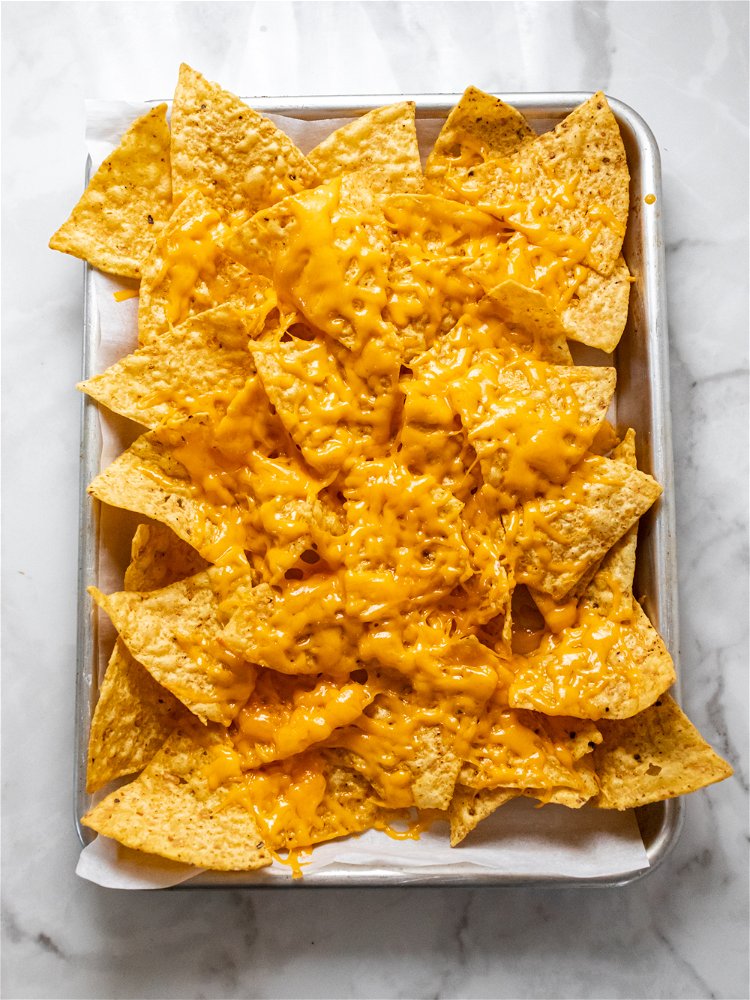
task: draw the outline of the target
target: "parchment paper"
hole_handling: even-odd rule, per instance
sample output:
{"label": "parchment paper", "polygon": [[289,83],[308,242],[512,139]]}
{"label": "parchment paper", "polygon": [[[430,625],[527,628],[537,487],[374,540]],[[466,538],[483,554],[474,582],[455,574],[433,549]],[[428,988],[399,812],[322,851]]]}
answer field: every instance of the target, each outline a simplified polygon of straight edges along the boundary
{"label": "parchment paper", "polygon": [[[378,830],[316,847],[303,867],[305,877],[313,884],[315,872],[339,873],[366,868],[375,877],[380,873],[449,875],[460,871],[495,872],[518,878],[566,877],[575,878],[623,876],[650,867],[634,814],[591,809],[571,810],[552,804],[539,809],[530,801],[512,801],[482,823],[458,849],[448,847],[447,824],[437,824],[417,841],[394,840]],[[129,889],[165,888],[200,876],[202,870],[129,850],[100,835],[82,851],[76,871],[79,876],[106,887]],[[135,283],[93,271],[93,280],[98,318],[96,343],[93,355],[95,371],[101,371],[137,347],[137,298],[115,302],[114,291],[137,287]],[[156,102],[88,101],[86,144],[94,170],[114,148],[128,125]],[[121,588],[134,528],[141,519],[103,504],[100,522],[99,587],[107,593]],[[100,469],[106,468],[143,430],[101,408],[102,446]],[[269,116],[306,152],[349,119],[310,122],[286,116]],[[291,878],[291,868],[275,861],[272,866],[255,873],[242,873],[241,881],[262,884]],[[99,614],[99,667],[102,676],[114,641],[114,632],[106,616]],[[417,130],[423,157],[429,151],[442,122],[437,119],[417,119]],[[241,877],[228,874],[228,885]],[[93,798],[97,801],[107,794],[107,788]]]}

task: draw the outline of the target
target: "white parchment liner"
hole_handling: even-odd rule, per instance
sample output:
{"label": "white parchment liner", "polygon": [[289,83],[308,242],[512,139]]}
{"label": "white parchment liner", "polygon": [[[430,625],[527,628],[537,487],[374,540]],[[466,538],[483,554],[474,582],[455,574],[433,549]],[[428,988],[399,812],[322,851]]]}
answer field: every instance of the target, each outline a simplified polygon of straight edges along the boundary
{"label": "white parchment liner", "polygon": [[[613,878],[650,867],[634,814],[588,808],[573,810],[551,804],[540,809],[527,800],[508,803],[481,824],[459,848],[449,848],[447,823],[437,824],[417,841],[393,839],[377,831],[315,847],[302,870],[311,883],[314,872],[339,873],[366,868],[375,880],[380,872],[408,877],[421,873],[447,876],[461,872],[499,872],[514,878]],[[76,871],[80,876],[104,887],[131,889],[165,888],[195,878],[202,870],[130,850],[99,835],[82,851]],[[137,347],[137,297],[117,303],[113,292],[138,286],[132,282],[94,271],[94,288],[98,319],[98,336],[93,355],[94,371],[101,371]],[[107,593],[121,589],[134,528],[143,518],[101,505],[98,587]],[[93,171],[114,148],[132,120],[146,112],[155,102],[87,101],[87,143]],[[101,470],[108,466],[143,429],[102,409],[100,415],[102,434]],[[349,119],[307,121],[290,116],[270,116],[306,152]],[[241,873],[241,881],[262,884],[292,878],[289,867],[275,862],[270,867],[254,873]],[[99,661],[103,675],[114,640],[114,632],[105,614],[99,614]],[[416,120],[422,156],[428,152],[443,122],[437,119]],[[228,874],[227,885],[240,878]],[[98,802],[107,789],[93,797]]]}

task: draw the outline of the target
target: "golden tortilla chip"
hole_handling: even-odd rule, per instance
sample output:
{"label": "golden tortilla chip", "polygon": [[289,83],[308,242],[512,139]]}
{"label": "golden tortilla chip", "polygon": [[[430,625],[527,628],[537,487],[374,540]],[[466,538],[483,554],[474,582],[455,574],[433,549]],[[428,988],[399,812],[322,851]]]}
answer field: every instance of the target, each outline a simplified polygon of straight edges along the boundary
{"label": "golden tortilla chip", "polygon": [[346,613],[362,621],[372,621],[428,606],[471,575],[469,554],[460,533],[460,513],[463,505],[430,476],[414,476],[399,462],[392,458],[358,463],[349,473],[344,490],[349,531],[344,544]]}
{"label": "golden tortilla chip", "polygon": [[190,729],[172,735],[146,769],[135,781],[113,792],[81,818],[83,824],[134,849],[185,863],[217,870],[251,870],[270,865],[273,858],[264,844],[255,821],[243,805],[230,801],[225,788],[211,789],[206,773],[211,760],[210,747],[222,740],[222,736],[204,734],[198,743]]}
{"label": "golden tortilla chip", "polygon": [[198,189],[225,214],[248,216],[290,194],[315,185],[318,180],[315,170],[290,139],[269,120],[256,112],[232,94],[206,79],[186,64],[182,64],[172,106],[171,127],[172,182],[175,205],[194,189]]}
{"label": "golden tortilla chip", "polygon": [[166,119],[167,104],[161,104],[133,123],[124,135],[119,145],[98,169],[70,216],[50,240],[50,247],[83,259],[103,271],[139,279],[143,262],[171,211],[170,134]]}
{"label": "golden tortilla chip", "polygon": [[[152,758],[178,723],[191,717],[177,698],[154,680],[145,668],[132,657],[122,640],[118,638],[101,685],[90,730],[88,754],[87,791],[92,792],[121,776],[140,771]],[[141,524],[135,532],[131,552],[131,563],[125,571],[125,590],[155,590],[202,571],[207,565],[194,549],[184,543],[165,526],[158,524]]]}
{"label": "golden tortilla chip", "polygon": [[221,637],[227,646],[246,659],[282,673],[293,674],[327,674],[338,676],[350,673],[359,666],[357,641],[362,630],[362,625],[345,615],[342,577],[340,573],[327,575],[319,573],[306,580],[288,580],[278,591],[266,584],[260,584],[249,592],[235,611]]}
{"label": "golden tortilla chip", "polygon": [[445,121],[426,164],[425,175],[429,182],[430,189],[443,190],[451,194],[450,176],[455,172],[462,173],[470,168],[495,158],[510,156],[536,135],[522,114],[516,109],[495,97],[472,86],[466,90]]}
{"label": "golden tortilla chip", "polygon": [[661,487],[649,476],[622,463],[597,456],[587,456],[574,470],[571,477],[557,494],[530,501],[512,511],[505,521],[508,539],[513,548],[515,580],[550,595],[556,600],[562,600],[573,588],[589,567],[596,564],[654,502],[661,493]]}
{"label": "golden tortilla chip", "polygon": [[[624,147],[617,122],[602,92],[598,92],[576,109],[553,130],[530,141],[509,157],[490,160],[471,169],[460,190],[469,199],[509,217],[518,214],[518,201],[530,204],[541,198],[544,225],[552,234],[563,233],[581,242],[582,262],[605,275],[612,273],[619,256],[627,222],[629,206],[629,175]],[[559,197],[562,188],[566,188],[566,197]]]}
{"label": "golden tortilla chip", "polygon": [[246,562],[244,551],[249,542],[242,518],[232,504],[213,502],[192,481],[189,472],[176,456],[187,434],[194,443],[196,452],[204,442],[207,423],[199,417],[185,422],[179,429],[167,428],[142,436],[90,484],[89,493],[105,503],[131,510],[160,521],[212,563],[230,556],[239,563]]}
{"label": "golden tortilla chip", "polygon": [[[591,605],[607,612],[613,607],[632,598],[636,559],[638,524],[636,523],[614,544],[593,572],[592,578],[580,592]],[[624,439],[612,452],[612,459],[629,465],[633,469],[637,468],[635,452],[635,432],[629,428]],[[582,580],[577,586],[575,592],[579,593]]]}
{"label": "golden tortilla chip", "polygon": [[401,102],[368,112],[352,122],[336,130],[308,154],[309,162],[323,180],[329,180],[344,173],[364,169],[371,173],[373,190],[380,192],[393,191],[416,191],[421,189],[423,180],[415,123],[415,106],[413,102]]}
{"label": "golden tortilla chip", "polygon": [[369,342],[355,355],[301,323],[292,324],[280,340],[260,343],[253,347],[252,356],[269,398],[293,440],[310,466],[324,474],[340,469],[357,458],[371,458],[383,453],[391,438],[391,426],[396,405],[399,366],[397,355],[382,350],[378,342]]}
{"label": "golden tortilla chip", "polygon": [[290,676],[269,670],[261,670],[252,694],[236,718],[230,733],[234,745],[242,760],[243,769],[252,769],[293,756],[328,738],[335,729],[353,722],[372,701],[376,693],[374,688],[349,678],[344,680],[318,675],[308,677]]}
{"label": "golden tortilla chip", "polygon": [[584,602],[579,607],[576,622],[558,633],[545,636],[538,649],[528,656],[516,656],[513,662],[515,677],[509,692],[509,703],[516,708],[532,709],[551,715],[566,715],[587,719],[626,719],[646,709],[675,682],[675,672],[671,658],[662,640],[637,602],[633,601],[617,611],[605,614]]}
{"label": "golden tortilla chip", "polygon": [[372,826],[380,811],[368,783],[351,769],[340,764],[335,754],[327,751],[308,751],[284,762],[272,764],[248,774],[232,794],[253,813],[267,845],[272,850],[300,848],[359,832]]}
{"label": "golden tortilla chip", "polygon": [[415,806],[421,809],[431,809],[446,810],[450,804],[461,765],[460,757],[454,752],[454,736],[441,726],[424,726],[414,734],[414,754],[408,765],[412,775],[412,783],[411,787]]}
{"label": "golden tortilla chip", "polygon": [[450,845],[455,848],[482,821],[503,805],[520,795],[519,790],[499,788],[478,790],[467,788],[458,784],[448,810],[448,816],[450,824]]}
{"label": "golden tortilla chip", "polygon": [[530,335],[532,344],[530,351],[542,360],[564,365],[572,365],[572,360],[567,344],[567,333],[559,318],[551,308],[542,294],[534,289],[527,288],[512,280],[506,280],[495,286],[486,297],[498,318],[505,323],[514,331],[520,331]]}
{"label": "golden tortilla chip", "polygon": [[733,768],[716,754],[669,695],[664,693],[659,700],[639,714],[627,720],[600,723],[604,741],[594,754],[594,761],[601,787],[599,795],[594,804],[602,808],[623,810],[689,793],[731,776]]}
{"label": "golden tortilla chip", "polygon": [[123,589],[138,591],[156,590],[207,569],[208,564],[193,547],[186,543],[164,524],[156,522],[138,525],[131,546],[131,561],[125,572]]}
{"label": "golden tortilla chip", "polygon": [[[469,444],[462,425],[456,425],[456,416],[442,380],[429,377],[429,372],[421,372],[401,382],[400,387],[405,395],[400,436],[401,459],[411,473],[417,476],[428,474],[462,501],[468,501],[472,488],[476,486],[479,470],[477,457]],[[477,475],[470,474],[473,466]]]}
{"label": "golden tortilla chip", "polygon": [[619,256],[611,273],[605,277],[589,269],[586,277],[578,286],[575,294],[561,311],[560,316],[567,335],[570,339],[610,353],[614,351],[621,338],[627,322],[631,282],[629,269],[623,257]]}
{"label": "golden tortilla chip", "polygon": [[616,373],[614,368],[575,366],[557,366],[520,359],[508,366],[498,351],[486,350],[477,353],[465,379],[451,389],[451,401],[460,416],[470,442],[479,457],[485,483],[500,491],[501,506],[506,510],[545,491],[549,483],[564,483],[590,446],[606,412],[615,389]]}
{"label": "golden tortilla chip", "polygon": [[407,364],[431,347],[438,335],[447,333],[458,321],[468,308],[482,299],[483,289],[468,273],[468,262],[462,258],[425,258],[413,256],[394,245],[388,277],[390,293],[384,317],[396,328],[402,363]]}
{"label": "golden tortilla chip", "polygon": [[225,590],[221,570],[211,569],[158,590],[144,593],[128,591],[107,595],[92,587],[89,592],[109,616],[130,652],[149,672],[155,680],[174,694],[190,711],[204,722],[212,721],[228,726],[254,689],[256,669],[233,653],[222,640],[223,623],[220,618],[219,605]]}
{"label": "golden tortilla chip", "polygon": [[303,192],[259,213],[224,239],[223,245],[229,255],[252,271],[271,278],[282,305],[301,313],[314,327],[353,350],[358,350],[370,340],[397,347],[396,333],[384,316],[388,298],[387,279],[390,260],[389,234],[381,213],[373,204],[373,194],[366,176],[359,172],[329,181],[310,191]]}
{"label": "golden tortilla chip", "polygon": [[220,214],[199,191],[192,191],[175,210],[165,225],[148,256],[143,261],[138,314],[139,345],[161,344],[162,334],[172,325],[178,325],[195,314],[225,303],[234,302],[240,309],[251,310],[265,307],[271,293],[268,283],[256,276],[223,253],[218,244],[226,232]]}
{"label": "golden tortilla chip", "polygon": [[[463,538],[469,552],[473,574],[439,602],[438,609],[450,612],[460,634],[468,633],[494,619],[501,630],[506,621],[510,627],[511,588],[506,566],[505,537],[497,491],[485,484],[468,497],[461,515]],[[497,620],[502,617],[503,625]]]}
{"label": "golden tortilla chip", "polygon": [[[101,374],[79,384],[78,388],[110,409],[151,429],[168,419],[183,418],[199,412],[207,412],[217,417],[225,412],[230,401],[255,372],[249,345],[252,332],[262,321],[260,317],[240,309],[236,304],[228,303],[195,315],[178,326],[168,328],[159,337],[121,360]],[[258,310],[262,316],[273,303],[267,299]]]}
{"label": "golden tortilla chip", "polygon": [[90,727],[86,789],[92,793],[117,778],[142,770],[154,756],[177,725],[190,718],[190,714],[177,698],[153,679],[146,669],[133,658],[122,640],[118,638],[107,667]]}

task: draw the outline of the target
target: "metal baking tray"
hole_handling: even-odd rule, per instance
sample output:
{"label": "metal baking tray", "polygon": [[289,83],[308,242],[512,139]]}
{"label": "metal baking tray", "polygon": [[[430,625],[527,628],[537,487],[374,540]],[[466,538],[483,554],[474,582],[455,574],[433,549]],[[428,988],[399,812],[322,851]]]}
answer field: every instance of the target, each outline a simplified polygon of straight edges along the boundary
{"label": "metal baking tray", "polygon": [[[672,654],[679,675],[675,511],[670,409],[664,250],[661,220],[661,174],[659,150],[651,130],[638,113],[620,101],[608,98],[621,130],[631,175],[629,223],[622,252],[636,280],[632,287],[627,328],[613,359],[618,372],[616,422],[636,429],[639,467],[652,474],[665,487],[661,499],[641,521],[634,591]],[[627,884],[654,870],[664,860],[679,836],[684,810],[682,799],[673,799],[634,810],[651,867],[609,877],[518,876],[510,872],[403,872],[348,869],[345,873],[320,871],[301,880],[255,881],[250,873],[205,873],[178,888],[283,887],[465,886],[524,885],[609,887]],[[102,440],[96,404],[85,396],[82,403],[78,639],[76,704],[75,823],[82,845],[90,842],[96,834],[79,824],[91,801],[85,787],[89,725],[98,694],[100,671],[96,620],[85,588],[97,582],[99,546],[99,503],[87,496],[86,487],[98,472]],[[398,100],[414,100],[418,120],[435,120],[437,129],[461,95],[383,95],[342,97],[243,98],[263,114],[308,120],[345,119]],[[504,94],[497,95],[520,110],[538,132],[548,131],[592,94],[584,92]],[[95,374],[92,366],[99,332],[91,268],[86,264],[84,282],[83,379]],[[655,195],[655,203],[646,205],[645,196]]]}

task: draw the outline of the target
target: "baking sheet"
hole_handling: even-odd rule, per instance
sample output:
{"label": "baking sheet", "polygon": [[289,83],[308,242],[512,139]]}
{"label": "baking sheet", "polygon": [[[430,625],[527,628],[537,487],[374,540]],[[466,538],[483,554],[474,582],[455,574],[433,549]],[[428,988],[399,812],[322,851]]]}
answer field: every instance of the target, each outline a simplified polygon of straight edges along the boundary
{"label": "baking sheet", "polygon": [[[590,809],[574,811],[555,806],[535,809],[527,802],[511,802],[484,823],[460,849],[448,849],[443,830],[423,835],[419,843],[393,841],[378,832],[316,848],[303,881],[292,882],[289,869],[281,865],[256,873],[205,873],[194,877],[197,870],[149,860],[99,837],[77,824],[82,843],[88,844],[79,862],[79,874],[96,882],[124,888],[152,888],[181,883],[188,885],[334,885],[559,883],[569,885],[613,885],[632,880],[660,862],[678,834],[682,803],[671,801],[623,814]],[[609,99],[625,140],[631,174],[631,212],[624,253],[635,277],[628,328],[614,360],[618,368],[617,420],[637,429],[639,466],[652,473],[666,488],[658,508],[643,519],[635,590],[677,661],[671,437],[669,423],[658,151],[648,128],[630,108]],[[93,614],[85,589],[91,582],[105,590],[120,589],[133,529],[143,518],[91,502],[84,486],[140,433],[131,423],[100,412],[85,399],[83,421],[76,815],[81,816],[92,800],[85,792],[86,751],[89,721],[114,634],[106,616]],[[87,268],[85,293],[84,378],[102,369],[135,347],[137,299],[116,303],[111,292],[129,284]],[[270,115],[305,151],[359,112],[405,97],[383,96],[360,98],[246,99],[252,106]],[[87,140],[93,169],[110,152],[127,124],[153,103],[89,102]],[[520,108],[539,132],[550,128],[590,94],[500,95]],[[426,154],[458,95],[406,95],[417,102],[420,145]],[[656,205],[645,207],[644,195],[656,194]]]}

